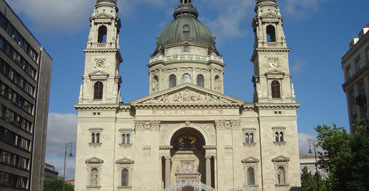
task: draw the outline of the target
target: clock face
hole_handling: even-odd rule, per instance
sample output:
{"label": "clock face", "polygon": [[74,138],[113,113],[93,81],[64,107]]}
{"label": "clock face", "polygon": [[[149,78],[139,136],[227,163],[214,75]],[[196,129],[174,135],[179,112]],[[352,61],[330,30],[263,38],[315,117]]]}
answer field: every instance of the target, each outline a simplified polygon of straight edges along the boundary
{"label": "clock face", "polygon": [[104,61],[102,60],[98,60],[96,63],[96,68],[101,69],[105,67]]}

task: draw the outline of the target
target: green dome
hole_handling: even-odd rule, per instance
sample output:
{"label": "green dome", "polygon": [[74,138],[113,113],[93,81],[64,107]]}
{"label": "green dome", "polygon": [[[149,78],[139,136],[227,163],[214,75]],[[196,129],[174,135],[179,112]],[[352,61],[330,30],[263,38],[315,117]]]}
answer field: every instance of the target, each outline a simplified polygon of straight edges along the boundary
{"label": "green dome", "polygon": [[178,17],[165,27],[157,41],[158,47],[178,43],[188,42],[199,45],[203,45],[215,48],[215,42],[214,38],[208,28],[195,17],[190,15],[184,15]]}

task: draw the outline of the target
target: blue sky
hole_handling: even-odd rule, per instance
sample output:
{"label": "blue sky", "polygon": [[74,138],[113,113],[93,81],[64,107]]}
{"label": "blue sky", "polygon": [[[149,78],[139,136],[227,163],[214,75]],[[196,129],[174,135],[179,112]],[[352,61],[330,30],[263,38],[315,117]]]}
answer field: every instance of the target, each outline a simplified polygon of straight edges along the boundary
{"label": "blue sky", "polygon": [[[343,73],[341,67],[341,58],[348,49],[349,43],[369,21],[369,0],[277,0],[285,20],[284,29],[288,46],[292,49],[290,55],[290,63],[297,100],[302,105],[298,111],[298,125],[300,136],[300,149],[306,151],[307,145],[305,140],[314,134],[314,127],[321,124],[334,122],[340,126],[348,127],[348,118],[345,95],[342,89],[343,79]],[[55,165],[60,171],[63,152],[63,145],[68,142],[75,142],[76,124],[76,111],[72,106],[78,102],[79,90],[84,67],[84,55],[82,51],[86,46],[89,29],[89,20],[95,0],[8,0],[8,2],[53,58],[53,67],[49,111],[50,111],[47,153],[47,161]],[[253,50],[253,44],[254,38],[251,26],[251,21],[255,14],[253,10],[255,4],[255,0],[193,0],[200,14],[199,19],[205,23],[217,38],[217,47],[223,56],[224,61],[227,65],[225,71],[225,94],[242,99],[248,102],[252,102],[253,87],[251,80],[253,73],[253,66],[250,60]],[[125,61],[121,64],[121,73],[123,80],[121,93],[125,103],[147,95],[148,91],[148,80],[147,65],[151,54],[156,46],[155,37],[159,36],[164,26],[172,20],[172,13],[178,0],[118,0],[120,9],[119,15],[122,20],[122,26],[120,36],[121,52]],[[73,177],[73,160],[69,161],[68,177]]]}

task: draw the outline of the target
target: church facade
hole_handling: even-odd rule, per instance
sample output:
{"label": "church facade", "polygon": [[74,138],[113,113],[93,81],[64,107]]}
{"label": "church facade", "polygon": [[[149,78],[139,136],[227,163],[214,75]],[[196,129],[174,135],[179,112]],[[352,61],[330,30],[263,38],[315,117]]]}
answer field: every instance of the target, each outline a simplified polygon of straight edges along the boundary
{"label": "church facade", "polygon": [[198,20],[198,12],[190,0],[179,0],[178,6],[174,11],[174,20],[164,28],[157,40],[157,46],[148,64],[149,78],[149,95],[126,104],[121,103],[120,92],[121,78],[119,68],[122,59],[119,49],[119,32],[121,25],[120,20],[117,16],[118,9],[115,0],[97,0],[90,22],[91,28],[85,53],[85,68],[78,104],[74,105],[78,112],[78,120],[75,186],[75,191],[108,191],[215,190],[219,191],[240,190],[254,190],[277,191],[299,190],[300,184],[299,155],[296,111],[300,105],[296,101],[289,68],[288,59],[289,49],[286,44],[283,28],[283,20],[276,0],[257,0],[255,10],[256,15],[252,22],[255,34],[254,52],[251,59],[254,65],[254,74],[252,78],[254,86],[254,101],[250,103],[224,94],[223,76],[225,64],[215,45],[215,39],[207,27]]}

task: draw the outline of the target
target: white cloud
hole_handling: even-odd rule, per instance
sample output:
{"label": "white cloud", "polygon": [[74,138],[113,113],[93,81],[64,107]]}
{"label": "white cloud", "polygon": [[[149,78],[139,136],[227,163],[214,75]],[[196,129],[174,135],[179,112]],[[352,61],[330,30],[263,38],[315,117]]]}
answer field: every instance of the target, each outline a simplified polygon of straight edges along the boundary
{"label": "white cloud", "polygon": [[[73,143],[73,155],[75,156],[76,137],[77,127],[77,116],[74,114],[64,114],[50,113],[48,119],[47,139],[46,148],[46,162],[50,164],[55,166],[57,171],[59,172],[59,176],[62,176],[63,171],[64,159],[65,147],[67,143]],[[66,174],[67,172],[67,177],[74,177],[74,169],[75,165],[74,158],[68,158],[67,169]]]}
{"label": "white cloud", "polygon": [[292,65],[290,69],[292,74],[297,75],[295,74],[299,74],[303,72],[304,68],[306,65],[305,61],[304,61],[301,59],[297,58],[295,62]]}
{"label": "white cloud", "polygon": [[298,19],[305,19],[309,17],[312,13],[312,12],[316,13],[319,9],[319,5],[327,0],[286,0],[285,6],[284,11],[285,9],[286,14],[293,16]]}
{"label": "white cloud", "polygon": [[241,27],[245,24],[249,24],[248,13],[253,13],[252,8],[255,6],[255,2],[252,0],[214,0],[210,3],[205,4],[215,10],[218,14],[216,18],[211,18],[205,17],[203,20],[209,27],[213,33],[213,35],[217,37],[218,41],[230,40],[241,37],[245,36],[248,32],[248,30]]}
{"label": "white cloud", "polygon": [[87,25],[88,17],[92,13],[92,9],[94,2],[93,0],[27,0],[8,0],[8,2],[11,6],[17,13],[25,16],[30,21],[33,26],[33,30],[37,30],[39,32],[49,33],[50,32],[56,33],[69,32],[74,32],[79,30]]}

